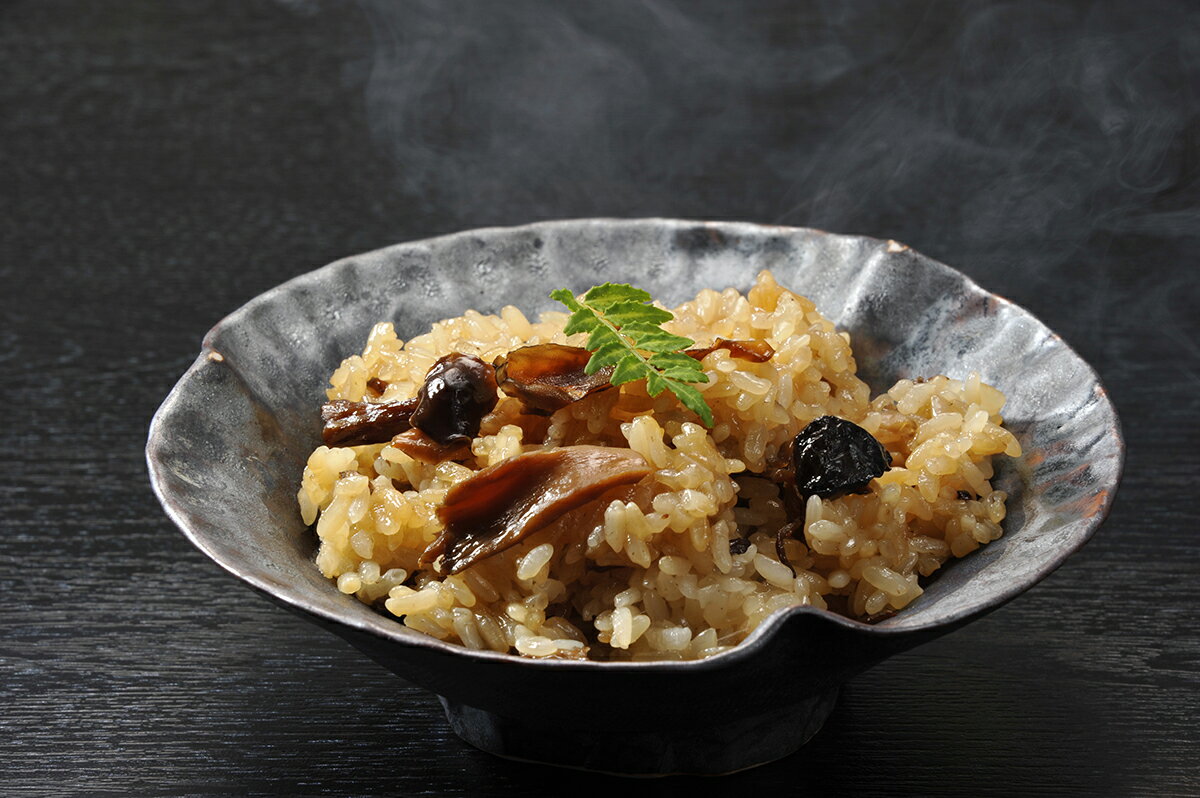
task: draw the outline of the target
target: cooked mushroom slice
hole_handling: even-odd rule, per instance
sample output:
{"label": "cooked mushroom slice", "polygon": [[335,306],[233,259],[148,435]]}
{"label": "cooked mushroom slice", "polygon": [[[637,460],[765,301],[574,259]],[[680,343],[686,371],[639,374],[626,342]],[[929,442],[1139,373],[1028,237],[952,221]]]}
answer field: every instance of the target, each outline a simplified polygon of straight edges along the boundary
{"label": "cooked mushroom slice", "polygon": [[418,393],[417,405],[412,414],[412,426],[421,430],[439,444],[461,443],[473,439],[478,433],[482,418],[495,407],[497,401],[496,382],[493,367],[476,357],[455,352],[440,359],[428,370],[424,383]]}
{"label": "cooked mushroom slice", "polygon": [[788,567],[794,579],[796,575],[796,570],[786,552],[786,543],[787,539],[794,537],[796,532],[803,530],[803,519],[797,521],[793,521],[784,525],[777,531],[775,539],[775,547],[778,559],[783,564]]}
{"label": "cooked mushroom slice", "polygon": [[746,537],[736,537],[729,540],[729,548],[731,555],[737,556],[743,554],[748,550],[751,543],[750,539]]}
{"label": "cooked mushroom slice", "polygon": [[346,400],[331,401],[322,406],[321,414],[324,425],[322,436],[326,446],[352,446],[385,442],[411,427],[411,417],[417,405],[416,398],[399,401],[376,403],[354,402]]}
{"label": "cooked mushroom slice", "polygon": [[471,456],[471,440],[464,440],[457,443],[441,444],[431,438],[419,429],[413,428],[394,437],[391,441],[391,446],[407,454],[414,459],[425,463],[434,464],[449,460],[459,461]]}
{"label": "cooked mushroom slice", "polygon": [[497,382],[504,393],[522,401],[529,410],[544,413],[551,413],[592,393],[611,387],[609,380],[613,367],[606,367],[589,376],[584,370],[591,357],[591,352],[584,348],[550,343],[522,347],[494,360]]}
{"label": "cooked mushroom slice", "polygon": [[758,363],[765,362],[774,355],[774,348],[764,340],[734,340],[718,338],[712,346],[687,349],[684,353],[698,360],[702,360],[706,356],[719,349],[724,349],[730,352],[731,357]]}
{"label": "cooked mushroom slice", "polygon": [[651,472],[649,464],[632,449],[593,446],[569,446],[522,454],[489,467],[451,488],[437,512],[446,532],[420,555],[422,564],[429,564],[440,554],[444,555],[440,569],[443,574],[455,574],[483,559],[509,548],[531,533],[548,525],[566,513],[596,498],[613,487],[637,482]]}

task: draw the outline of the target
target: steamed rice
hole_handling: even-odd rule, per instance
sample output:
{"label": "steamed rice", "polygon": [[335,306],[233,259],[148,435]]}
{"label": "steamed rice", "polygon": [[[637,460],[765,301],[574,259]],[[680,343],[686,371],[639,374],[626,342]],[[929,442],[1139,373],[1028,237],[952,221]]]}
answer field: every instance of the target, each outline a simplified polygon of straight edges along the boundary
{"label": "steamed rice", "polygon": [[[702,361],[710,382],[698,385],[715,416],[708,430],[668,392],[651,399],[640,381],[594,394],[534,424],[516,399],[503,397],[485,420],[467,461],[423,464],[388,444],[316,449],[308,459],[298,497],[305,523],[315,523],[320,545],[315,564],[344,592],[385,610],[412,629],[469,647],[540,657],[607,659],[689,659],[709,656],[735,645],[776,610],[808,604],[868,621],[904,608],[922,594],[921,582],[951,557],[962,557],[1000,536],[1007,495],[990,487],[992,454],[1021,455],[1018,441],[1000,425],[1004,396],[972,374],[962,379],[902,380],[874,401],[857,375],[849,340],[806,299],[777,285],[770,272],[762,272],[748,293],[706,290],[677,308],[666,328],[706,346],[715,339],[766,339],[776,352],[767,362],[753,363],[717,349]],[[418,564],[418,556],[443,530],[436,512],[447,490],[478,470],[523,452],[576,443],[630,447],[654,468],[624,500],[598,500],[573,511],[510,548],[447,578]],[[387,383],[383,401],[414,396],[435,360],[453,350],[489,361],[522,345],[552,342],[582,346],[586,337],[563,335],[567,313],[547,312],[534,322],[510,305],[494,316],[469,311],[404,344],[389,323],[376,324],[361,355],[349,356],[331,376],[328,398],[363,401],[372,377]],[[778,485],[760,475],[803,427],[821,415],[835,415],[861,425],[891,451],[894,467],[869,485],[869,493],[824,500],[810,496],[804,509],[803,538],[785,544],[795,575],[775,552],[775,532],[788,521]],[[730,541],[742,536],[751,541],[743,553],[731,554]]]}

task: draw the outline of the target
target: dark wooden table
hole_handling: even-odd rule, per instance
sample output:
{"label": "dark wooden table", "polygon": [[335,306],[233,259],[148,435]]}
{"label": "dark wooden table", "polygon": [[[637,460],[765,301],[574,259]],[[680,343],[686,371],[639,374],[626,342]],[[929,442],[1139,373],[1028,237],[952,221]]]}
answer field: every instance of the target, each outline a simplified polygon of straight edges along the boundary
{"label": "dark wooden table", "polygon": [[[6,0],[0,3],[0,381],[6,418],[0,487],[0,794],[587,795],[585,784],[666,794],[967,795],[1200,795],[1199,513],[1200,405],[1200,16],[1193,3],[682,3],[479,3]],[[436,699],[378,668],[335,638],[255,596],[193,549],[162,514],[148,487],[142,451],[149,418],[217,319],[268,287],[348,253],[469,227],[593,215],[746,219],[892,237],[953,265],[1043,318],[1099,370],[1120,411],[1130,449],[1125,479],[1110,520],[1061,570],[1007,607],[955,634],[878,666],[849,684],[830,723],[796,756],[731,778],[632,782],[502,761],[469,748],[448,732]]]}

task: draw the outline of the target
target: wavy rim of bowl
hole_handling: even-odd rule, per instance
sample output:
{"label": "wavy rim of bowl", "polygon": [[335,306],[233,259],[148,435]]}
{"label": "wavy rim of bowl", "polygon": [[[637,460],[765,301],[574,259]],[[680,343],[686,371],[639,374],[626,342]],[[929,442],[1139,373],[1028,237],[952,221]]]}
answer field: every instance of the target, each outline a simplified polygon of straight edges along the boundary
{"label": "wavy rim of bowl", "polygon": [[786,235],[806,234],[859,240],[876,246],[910,248],[897,242],[868,236],[830,233],[821,229],[731,221],[707,221],[652,217],[643,218],[583,217],[508,226],[491,226],[398,243],[342,258],[288,280],[252,298],[217,322],[203,337],[200,352],[157,409],[149,426],[145,453],[151,486],[168,517],[194,546],[228,572],[269,597],[322,619],[398,643],[485,662],[504,662],[535,668],[614,671],[635,670],[721,669],[753,656],[788,618],[804,615],[857,633],[886,638],[901,638],[915,633],[949,627],[998,608],[1040,582],[1080,549],[1109,515],[1123,474],[1126,452],[1119,416],[1095,369],[1062,338],[1028,310],[1002,296],[985,290],[967,275],[935,259],[912,251],[934,268],[944,270],[962,282],[968,293],[993,299],[1041,329],[1085,367],[1110,411],[1111,423],[1107,433],[1116,443],[1117,465],[1100,511],[1089,517],[1082,534],[1027,577],[1005,587],[982,606],[963,608],[918,625],[882,628],[809,605],[796,606],[773,613],[736,646],[707,658],[692,660],[607,661],[526,658],[507,653],[473,650],[408,629],[398,621],[379,614],[377,625],[339,615],[303,600],[278,595],[269,582],[208,546],[203,534],[193,529],[165,486],[167,469],[157,456],[162,445],[162,428],[192,379],[204,368],[213,366],[211,341],[222,328],[236,323],[256,307],[273,302],[300,286],[322,281],[325,275],[358,258],[398,249],[429,246],[468,237],[487,237],[555,228],[598,226],[661,227],[676,229],[704,227],[756,234],[768,231]]}

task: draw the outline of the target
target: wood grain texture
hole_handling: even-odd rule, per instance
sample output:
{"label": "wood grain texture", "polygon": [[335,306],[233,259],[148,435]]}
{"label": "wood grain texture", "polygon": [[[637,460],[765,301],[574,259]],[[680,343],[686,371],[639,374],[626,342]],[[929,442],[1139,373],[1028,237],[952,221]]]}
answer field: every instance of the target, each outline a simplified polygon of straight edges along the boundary
{"label": "wood grain texture", "polygon": [[[0,358],[7,452],[0,465],[0,793],[15,795],[367,795],[577,794],[588,785],[672,795],[807,789],[826,795],[1200,795],[1200,638],[1195,631],[1200,579],[1195,490],[1200,469],[1200,273],[1200,22],[1184,1],[1128,12],[1119,4],[972,6],[903,2],[859,12],[787,3],[572,5],[286,2],[12,1],[0,4]],[[600,214],[739,218],[893,237],[954,265],[1039,315],[1098,368],[1121,414],[1130,450],[1113,515],[1088,546],[1030,593],[962,631],[877,666],[848,685],[830,723],[796,756],[734,777],[633,782],[497,760],[464,745],[447,728],[435,698],[386,673],[333,637],[255,596],[191,548],[164,517],[148,488],[141,450],[150,417],[215,321],[264,289],[348,253],[467,227]]]}

